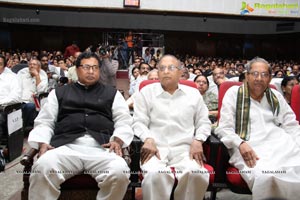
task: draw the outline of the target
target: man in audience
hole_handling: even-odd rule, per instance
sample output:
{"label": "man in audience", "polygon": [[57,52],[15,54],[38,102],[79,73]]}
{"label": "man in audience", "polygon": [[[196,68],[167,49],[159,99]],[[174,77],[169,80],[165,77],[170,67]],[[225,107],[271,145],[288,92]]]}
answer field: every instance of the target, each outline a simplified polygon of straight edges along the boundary
{"label": "man in audience", "polygon": [[208,110],[200,94],[197,89],[187,86],[178,83],[182,73],[182,66],[179,60],[171,55],[166,55],[162,57],[157,66],[159,78],[160,82],[149,85],[141,90],[136,99],[134,109],[134,120],[133,127],[135,135],[139,137],[144,143],[141,149],[141,167],[144,174],[144,178],[142,183],[143,199],[148,200],[162,200],[176,198],[194,200],[203,198],[208,186],[209,180],[209,175],[207,171],[203,166],[203,151],[202,144],[210,134],[211,129],[208,117]]}
{"label": "man in audience", "polygon": [[119,66],[118,61],[111,59],[111,52],[108,52],[104,55],[99,55],[101,62],[100,74],[100,78],[99,80],[102,84],[106,85],[110,85],[114,87],[116,87],[116,74]]}
{"label": "man in audience", "polygon": [[[16,74],[6,67],[6,60],[4,56],[0,54],[0,107],[3,106],[9,105],[20,102],[21,98],[21,90],[18,79]],[[0,145],[3,139],[8,137],[5,131],[5,126],[6,120],[4,115],[1,111],[0,114]],[[2,149],[0,149],[0,172],[4,170],[5,163],[5,159],[6,155],[3,154]]]}
{"label": "man in audience", "polygon": [[[73,83],[71,82],[75,83],[77,82],[78,78],[76,70],[76,65],[73,65],[73,66],[69,68],[68,73],[69,83]],[[76,52],[74,55],[74,59],[76,64],[77,57],[78,58],[81,53],[82,52]]]}
{"label": "man in audience", "polygon": [[56,67],[53,65],[49,64],[48,60],[48,56],[46,54],[42,54],[41,57],[40,61],[41,63],[41,69],[45,71],[47,73],[48,79],[48,91],[50,91],[55,88],[56,88],[58,84],[58,80],[59,76],[57,73]]}
{"label": "man in audience", "polygon": [[60,87],[51,91],[46,102],[35,121],[35,127],[31,132],[28,139],[29,144],[34,148],[39,150],[39,159],[34,164],[32,170],[40,173],[31,173],[30,180],[29,199],[33,200],[48,199],[58,199],[60,195],[60,185],[66,180],[77,174],[84,172],[89,173],[97,182],[100,189],[97,195],[97,199],[118,200],[122,200],[127,190],[130,174],[123,171],[130,171],[122,155],[122,148],[127,147],[131,142],[133,138],[133,133],[131,128],[132,120],[127,106],[121,93],[111,86],[106,86],[98,82],[100,74],[100,61],[98,57],[95,53],[87,52],[80,54],[76,62],[76,69],[78,77],[78,82]]}
{"label": "man in audience", "polygon": [[22,108],[23,122],[23,126],[26,130],[27,127],[31,127],[33,126],[33,122],[37,114],[36,108],[34,102],[34,96],[43,93],[48,92],[48,78],[46,72],[44,72],[41,68],[41,64],[39,60],[35,59],[31,59],[29,63],[29,67],[23,69],[18,72],[18,78],[20,82],[22,93],[21,97],[21,101],[23,102]]}
{"label": "man in audience", "polygon": [[21,90],[18,79],[17,75],[10,70],[11,69],[6,68],[6,60],[4,56],[0,55],[0,104],[1,106],[8,105],[20,102],[21,98]]}
{"label": "man in audience", "polygon": [[[80,50],[78,46],[76,41],[73,41],[71,45],[67,46],[64,53],[64,58],[67,58],[71,56],[74,56],[75,53],[80,51]],[[60,57],[61,53],[62,52],[58,51],[57,52],[56,56],[59,57]]]}
{"label": "man in audience", "polygon": [[252,193],[253,199],[271,199],[275,198],[294,199],[300,199],[299,189],[300,185],[300,127],[292,110],[283,97],[278,91],[268,88],[272,77],[270,64],[266,60],[257,57],[250,61],[246,67],[246,82],[241,86],[232,86],[226,93],[223,100],[220,118],[219,125],[215,132],[228,149],[231,156],[229,162],[241,171],[241,175],[248,185]]}

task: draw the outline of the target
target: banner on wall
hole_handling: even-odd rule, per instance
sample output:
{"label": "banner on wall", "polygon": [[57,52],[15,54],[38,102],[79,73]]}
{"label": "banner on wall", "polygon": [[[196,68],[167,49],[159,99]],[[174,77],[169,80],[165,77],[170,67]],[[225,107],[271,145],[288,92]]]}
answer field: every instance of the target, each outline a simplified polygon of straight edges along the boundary
{"label": "banner on wall", "polygon": [[73,7],[119,9],[133,9],[129,7],[137,7],[141,10],[150,11],[162,11],[166,12],[170,11],[175,12],[184,12],[215,14],[242,15],[241,16],[249,15],[254,16],[259,16],[274,17],[278,16],[283,17],[300,17],[300,0],[225,0],[217,0],[219,1],[211,0],[202,1],[196,0],[188,0],[184,1],[180,0],[109,0],[87,0],[83,1],[79,0],[70,1],[54,0],[43,0],[39,1],[33,0],[0,0],[0,4],[2,2],[17,3],[23,5],[35,5],[54,6]]}

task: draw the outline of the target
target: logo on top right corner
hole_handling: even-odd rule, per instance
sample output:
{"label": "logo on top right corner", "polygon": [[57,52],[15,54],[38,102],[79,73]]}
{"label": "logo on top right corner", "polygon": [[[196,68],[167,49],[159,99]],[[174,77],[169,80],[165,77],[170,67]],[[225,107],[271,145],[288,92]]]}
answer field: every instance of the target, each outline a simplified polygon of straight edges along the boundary
{"label": "logo on top right corner", "polygon": [[254,11],[254,10],[250,5],[243,1],[242,4],[241,13],[239,14],[243,15],[247,14]]}

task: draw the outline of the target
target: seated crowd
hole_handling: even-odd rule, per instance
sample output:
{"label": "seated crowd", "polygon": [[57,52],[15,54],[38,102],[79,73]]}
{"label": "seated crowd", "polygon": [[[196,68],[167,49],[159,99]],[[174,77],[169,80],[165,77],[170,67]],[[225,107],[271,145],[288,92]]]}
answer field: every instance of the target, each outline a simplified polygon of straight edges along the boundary
{"label": "seated crowd", "polygon": [[[94,171],[90,174],[97,182],[100,189],[96,199],[122,199],[129,183],[129,174],[121,173],[129,170],[122,157],[122,149],[130,145],[134,134],[144,143],[141,149],[141,167],[144,177],[142,185],[144,199],[169,199],[173,196],[180,199],[203,199],[209,183],[209,176],[204,165],[203,144],[211,133],[211,122],[216,122],[218,113],[218,88],[224,81],[239,81],[245,83],[239,87],[234,87],[225,95],[216,134],[230,151],[230,163],[240,170],[247,170],[252,173],[242,175],[253,194],[253,199],[276,198],[298,199],[297,189],[300,185],[300,164],[295,157],[300,157],[300,127],[289,105],[292,87],[299,83],[300,74],[299,63],[280,61],[269,62],[256,57],[252,61],[191,56],[184,57],[169,55],[159,56],[160,60],[146,52],[148,57],[138,56],[133,52],[133,62],[128,68],[130,84],[129,89],[130,101],[126,103],[124,98],[116,88],[116,73],[119,63],[113,59],[111,52],[104,55],[86,50],[81,53],[79,49],[71,54],[63,54],[59,51],[52,52],[42,51],[22,52],[18,53],[0,52],[0,106],[22,102],[23,127],[30,127],[28,141],[32,147],[39,150],[39,158],[32,168],[40,172],[30,175],[29,199],[57,199],[60,194],[60,184],[71,177],[84,171]],[[43,93],[49,93],[48,99],[39,112],[37,108],[36,97]],[[160,81],[140,91],[139,84],[146,79]],[[194,81],[198,90],[179,84],[180,79]],[[20,62],[29,66],[19,70],[16,75],[12,72]],[[285,174],[264,174],[268,169],[284,171]],[[278,90],[269,89],[269,83],[274,83]],[[51,173],[54,171],[65,171],[73,173]],[[134,110],[132,117],[129,113],[129,108]],[[273,189],[273,183],[281,187]]]}

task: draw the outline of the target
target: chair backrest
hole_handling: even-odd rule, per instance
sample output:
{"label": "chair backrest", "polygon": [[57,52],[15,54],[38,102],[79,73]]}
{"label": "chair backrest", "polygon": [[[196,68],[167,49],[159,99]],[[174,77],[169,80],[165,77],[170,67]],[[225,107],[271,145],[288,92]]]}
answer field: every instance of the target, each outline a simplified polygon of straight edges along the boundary
{"label": "chair backrest", "polygon": [[18,72],[19,71],[24,68],[28,67],[28,64],[18,64],[14,66],[11,70],[15,73],[17,74]]}
{"label": "chair backrest", "polygon": [[[230,87],[235,86],[239,86],[243,84],[243,82],[238,82],[226,81],[222,83],[219,88],[218,101],[218,111],[217,120],[219,120],[220,116],[220,114],[222,103],[223,98],[226,92]],[[270,88],[276,89],[275,85],[271,84],[270,83]]]}
{"label": "chair backrest", "polygon": [[[141,82],[139,86],[139,90],[140,90],[144,87],[150,84],[159,82],[159,80],[145,80]],[[185,85],[192,87],[197,88],[197,86],[193,81],[185,80],[180,80],[179,83]]]}
{"label": "chair backrest", "polygon": [[242,82],[234,82],[230,81],[226,81],[224,82],[219,86],[218,103],[218,111],[217,120],[219,120],[220,116],[220,114],[222,103],[223,98],[226,92],[230,87],[235,86],[239,86],[243,84]]}
{"label": "chair backrest", "polygon": [[291,104],[290,104],[292,109],[294,112],[296,116],[296,119],[299,123],[300,125],[300,85],[295,85],[292,90],[291,97]]}

